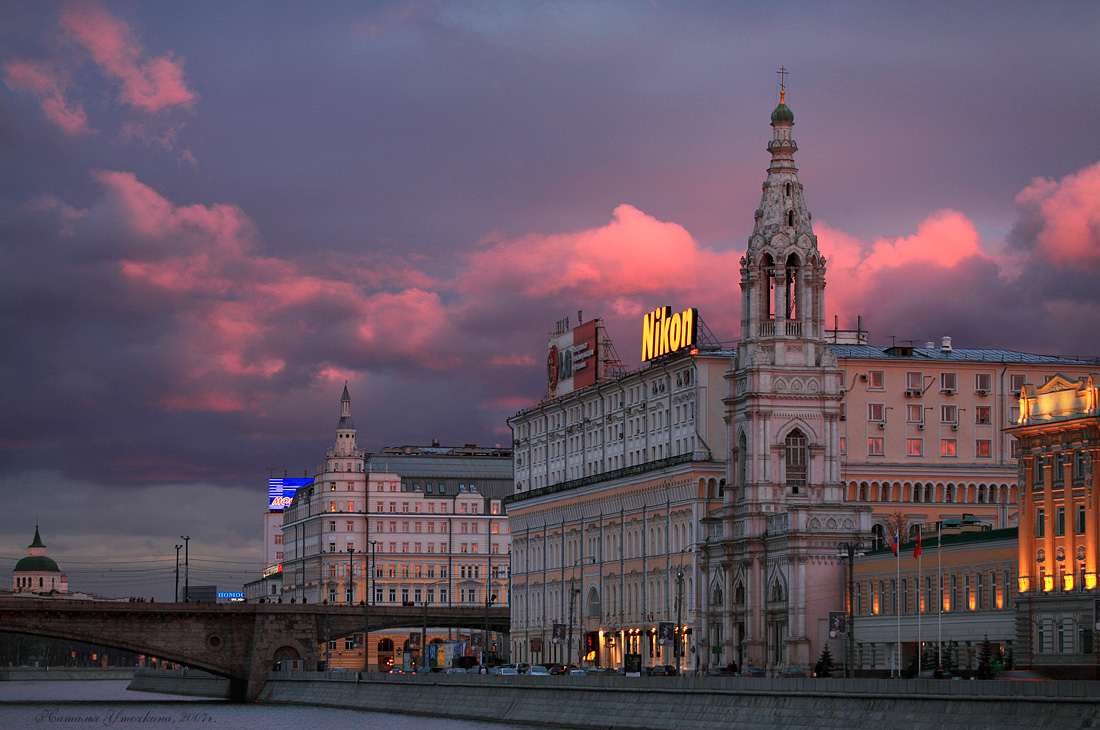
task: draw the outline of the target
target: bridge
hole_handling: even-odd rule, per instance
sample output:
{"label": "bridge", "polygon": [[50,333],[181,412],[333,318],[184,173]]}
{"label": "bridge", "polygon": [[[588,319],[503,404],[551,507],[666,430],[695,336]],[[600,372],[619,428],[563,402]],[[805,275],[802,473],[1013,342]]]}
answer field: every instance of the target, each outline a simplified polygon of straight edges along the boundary
{"label": "bridge", "polygon": [[302,659],[307,669],[317,668],[320,642],[363,632],[366,614],[369,618],[368,631],[425,626],[482,629],[504,633],[509,631],[509,609],[505,607],[404,606],[388,605],[257,604],[135,603],[122,602],[0,598],[0,631],[75,640],[136,652],[204,670],[229,678],[234,699],[256,700],[269,670],[278,659]]}

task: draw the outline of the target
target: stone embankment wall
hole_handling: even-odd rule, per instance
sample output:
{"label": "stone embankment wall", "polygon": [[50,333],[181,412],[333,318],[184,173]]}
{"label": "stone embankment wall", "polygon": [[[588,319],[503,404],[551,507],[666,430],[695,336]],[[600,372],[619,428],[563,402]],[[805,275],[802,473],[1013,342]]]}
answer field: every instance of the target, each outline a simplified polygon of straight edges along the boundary
{"label": "stone embankment wall", "polygon": [[204,671],[195,669],[163,670],[140,669],[133,675],[133,680],[127,688],[129,690],[167,694],[224,699],[230,697],[230,680]]}
{"label": "stone embankment wall", "polygon": [[135,669],[131,667],[93,667],[77,668],[61,667],[41,668],[20,667],[0,669],[0,681],[33,681],[56,680],[113,680],[130,679],[135,675]]}
{"label": "stone embankment wall", "polygon": [[260,702],[316,705],[585,730],[760,730],[764,728],[799,730],[930,730],[1015,730],[1100,728],[1100,682],[1076,682],[699,678],[553,677],[453,675],[405,676],[344,673],[273,673],[261,694]]}

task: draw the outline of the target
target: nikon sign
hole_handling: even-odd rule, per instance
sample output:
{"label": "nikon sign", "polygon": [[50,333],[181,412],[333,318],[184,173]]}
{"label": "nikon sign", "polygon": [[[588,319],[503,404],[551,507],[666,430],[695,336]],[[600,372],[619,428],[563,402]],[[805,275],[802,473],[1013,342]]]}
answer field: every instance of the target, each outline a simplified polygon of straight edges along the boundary
{"label": "nikon sign", "polygon": [[690,308],[680,313],[672,314],[670,307],[666,306],[646,314],[643,319],[642,360],[646,361],[696,345],[698,322],[698,316],[696,308]]}

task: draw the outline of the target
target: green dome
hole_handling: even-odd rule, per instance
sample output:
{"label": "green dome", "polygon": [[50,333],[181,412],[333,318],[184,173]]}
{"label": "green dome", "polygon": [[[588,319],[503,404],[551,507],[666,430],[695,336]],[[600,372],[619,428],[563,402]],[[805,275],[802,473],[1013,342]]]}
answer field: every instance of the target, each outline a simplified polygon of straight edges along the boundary
{"label": "green dome", "polygon": [[15,572],[61,572],[59,567],[54,560],[46,556],[29,556],[21,559],[16,565],[14,569]]}
{"label": "green dome", "polygon": [[794,116],[792,111],[782,100],[779,105],[776,107],[771,116],[771,122],[774,124],[779,122],[794,123]]}

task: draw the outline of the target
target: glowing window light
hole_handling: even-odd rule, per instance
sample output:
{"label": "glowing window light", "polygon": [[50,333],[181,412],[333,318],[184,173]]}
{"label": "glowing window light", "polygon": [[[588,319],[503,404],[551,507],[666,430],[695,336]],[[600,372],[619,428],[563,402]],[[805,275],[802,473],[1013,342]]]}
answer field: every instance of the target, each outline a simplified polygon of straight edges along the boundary
{"label": "glowing window light", "polygon": [[1053,591],[1054,585],[1054,580],[1053,576],[1043,576],[1043,586],[1042,590],[1045,592]]}

